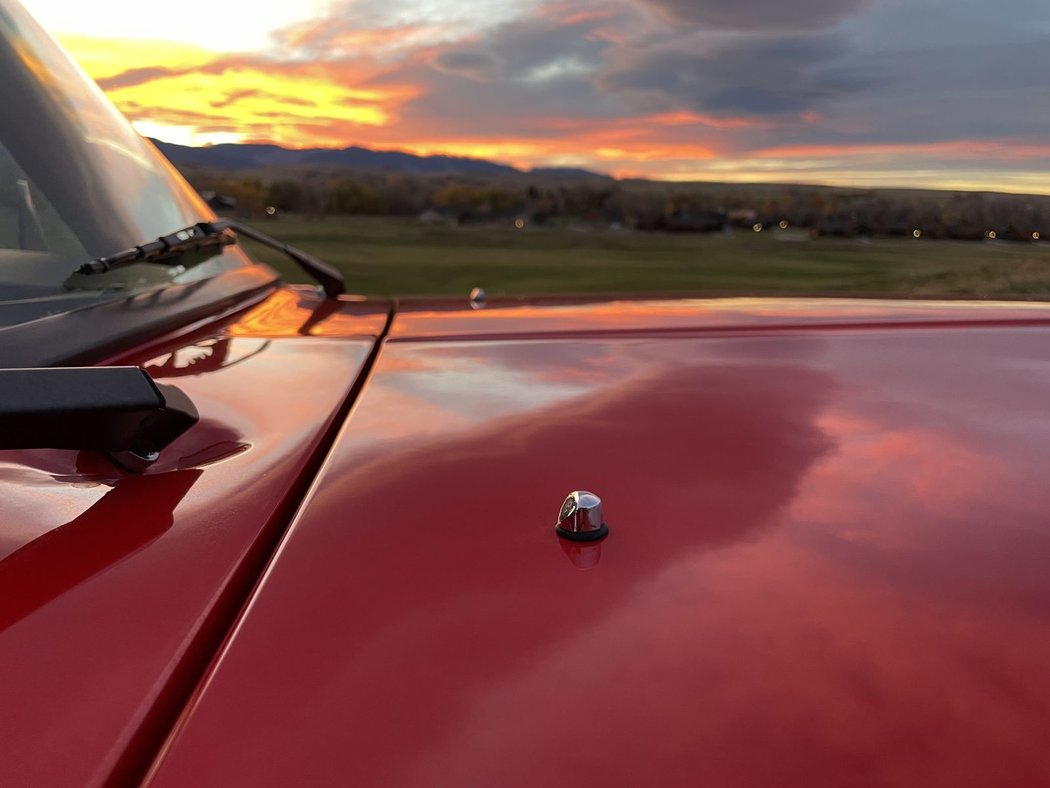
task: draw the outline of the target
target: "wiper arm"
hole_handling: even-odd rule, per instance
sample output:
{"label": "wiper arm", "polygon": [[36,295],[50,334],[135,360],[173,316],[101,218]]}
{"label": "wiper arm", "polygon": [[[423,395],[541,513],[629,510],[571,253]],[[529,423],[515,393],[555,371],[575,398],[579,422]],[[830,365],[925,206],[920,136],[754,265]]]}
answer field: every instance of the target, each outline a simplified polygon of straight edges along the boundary
{"label": "wiper arm", "polygon": [[282,242],[253,228],[228,219],[219,219],[211,223],[211,227],[218,227],[224,230],[228,229],[284,254],[295,262],[310,276],[320,283],[326,296],[332,299],[345,292],[344,279],[341,273],[334,267],[297,248]]}
{"label": "wiper arm", "polygon": [[236,238],[232,233],[243,235],[257,242],[283,253],[295,262],[310,276],[320,283],[327,297],[333,298],[345,292],[344,279],[338,270],[307,253],[250,227],[228,219],[218,219],[212,222],[201,222],[150,242],[106,257],[97,258],[80,266],[75,273],[83,275],[95,275],[136,264],[171,264],[184,253],[220,247],[236,243]]}

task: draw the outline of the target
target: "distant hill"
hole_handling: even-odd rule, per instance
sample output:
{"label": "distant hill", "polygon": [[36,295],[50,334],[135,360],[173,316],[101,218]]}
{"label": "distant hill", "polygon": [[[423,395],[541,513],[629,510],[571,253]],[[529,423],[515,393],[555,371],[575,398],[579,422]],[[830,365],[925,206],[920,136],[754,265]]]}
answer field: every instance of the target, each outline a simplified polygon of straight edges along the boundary
{"label": "distant hill", "polygon": [[[445,175],[510,176],[526,174],[528,172],[507,165],[480,159],[440,155],[420,156],[398,151],[378,151],[356,146],[340,149],[289,149],[270,144],[222,144],[205,147],[189,147],[151,139],[157,147],[175,166],[192,166],[231,171],[265,169],[263,168],[314,166],[423,175]],[[532,170],[533,174],[569,179],[600,178],[607,177],[586,170],[574,168],[543,168]]]}

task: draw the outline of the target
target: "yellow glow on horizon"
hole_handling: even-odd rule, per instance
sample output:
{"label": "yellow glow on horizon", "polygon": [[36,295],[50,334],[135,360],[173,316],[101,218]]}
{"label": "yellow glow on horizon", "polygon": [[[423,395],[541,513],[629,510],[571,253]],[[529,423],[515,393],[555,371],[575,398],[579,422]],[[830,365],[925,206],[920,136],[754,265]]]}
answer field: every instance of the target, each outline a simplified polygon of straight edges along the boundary
{"label": "yellow glow on horizon", "polygon": [[[102,83],[110,99],[144,134],[180,144],[195,145],[262,139],[291,147],[318,146],[317,133],[329,128],[344,139],[357,129],[378,128],[389,124],[399,105],[414,95],[412,86],[363,87],[326,70],[323,65],[304,63],[273,63],[247,56],[222,56],[201,47],[158,41],[127,41],[65,35],[61,41],[90,76]],[[337,146],[341,139],[324,138],[319,146]]]}
{"label": "yellow glow on horizon", "polygon": [[466,140],[462,141],[411,142],[392,146],[419,156],[446,155],[519,162],[546,155],[549,151],[544,144],[526,141],[491,142]]}
{"label": "yellow glow on horizon", "polygon": [[[235,72],[222,76],[223,93],[209,89],[216,79],[207,75],[188,74],[145,85],[110,91],[110,98],[139,128],[167,141],[196,145],[228,141],[265,140],[288,147],[310,147],[312,140],[304,138],[302,127],[315,123],[341,122],[353,127],[380,127],[388,121],[388,114],[382,106],[369,104],[345,106],[327,102],[335,97],[353,100],[352,92],[340,93],[338,86],[323,84],[305,84],[305,80],[285,80],[249,72]],[[236,95],[259,90],[260,95]],[[305,94],[319,98],[302,99]]]}
{"label": "yellow glow on horizon", "polygon": [[395,95],[373,90],[360,90],[336,84],[321,77],[287,76],[247,67],[232,67],[220,75],[194,71],[156,79],[141,85],[111,88],[107,93],[118,106],[129,104],[133,107],[161,107],[168,111],[194,113],[211,113],[218,119],[230,114],[237,122],[247,125],[260,122],[269,123],[273,118],[267,114],[277,112],[285,117],[285,122],[319,118],[377,126],[386,124],[388,116],[381,104]]}
{"label": "yellow glow on horizon", "polygon": [[145,120],[133,122],[133,126],[140,135],[179,145],[194,147],[202,147],[230,143],[240,143],[246,141],[242,132],[199,132],[194,128],[189,126],[171,125]]}

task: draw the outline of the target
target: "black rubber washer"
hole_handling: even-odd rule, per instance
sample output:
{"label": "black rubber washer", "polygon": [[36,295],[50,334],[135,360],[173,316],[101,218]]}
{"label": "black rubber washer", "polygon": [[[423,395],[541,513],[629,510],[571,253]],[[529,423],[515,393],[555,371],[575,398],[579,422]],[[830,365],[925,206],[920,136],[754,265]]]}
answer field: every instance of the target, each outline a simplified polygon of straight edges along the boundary
{"label": "black rubber washer", "polygon": [[572,541],[583,542],[591,542],[600,540],[607,536],[609,532],[608,527],[604,522],[599,529],[595,531],[581,532],[573,532],[565,530],[556,525],[554,529],[558,536]]}

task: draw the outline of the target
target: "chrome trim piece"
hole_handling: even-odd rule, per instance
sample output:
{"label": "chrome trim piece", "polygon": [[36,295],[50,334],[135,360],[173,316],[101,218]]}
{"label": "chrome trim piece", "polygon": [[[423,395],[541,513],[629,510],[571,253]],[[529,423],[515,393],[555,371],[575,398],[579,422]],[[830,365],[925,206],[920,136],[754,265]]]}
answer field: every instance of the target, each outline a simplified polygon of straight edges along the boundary
{"label": "chrome trim piece", "polygon": [[601,499],[595,494],[585,491],[574,491],[567,497],[562,505],[555,528],[556,533],[561,537],[575,541],[594,541],[604,538],[608,533],[608,528],[604,521]]}

